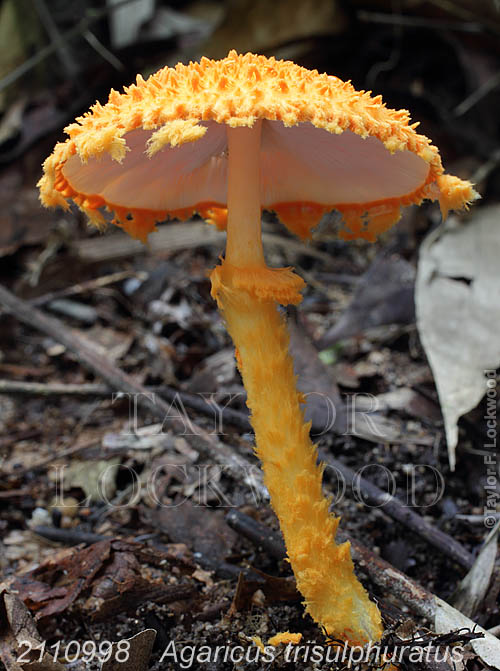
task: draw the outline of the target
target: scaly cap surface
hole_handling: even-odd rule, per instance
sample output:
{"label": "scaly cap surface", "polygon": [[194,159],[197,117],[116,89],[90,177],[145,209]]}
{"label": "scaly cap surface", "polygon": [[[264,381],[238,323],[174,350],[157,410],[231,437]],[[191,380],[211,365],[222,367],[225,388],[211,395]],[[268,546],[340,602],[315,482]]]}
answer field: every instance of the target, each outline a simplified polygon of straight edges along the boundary
{"label": "scaly cap surface", "polygon": [[186,219],[195,211],[220,228],[225,227],[226,211],[227,143],[225,126],[252,126],[257,119],[264,119],[262,135],[261,207],[275,211],[284,223],[298,236],[306,239],[323,214],[334,209],[341,211],[344,223],[343,238],[360,237],[371,240],[398,221],[402,207],[428,199],[439,201],[443,213],[465,206],[477,196],[470,183],[444,174],[438,150],[426,137],[417,133],[406,110],[389,110],[378,96],[356,91],[351,84],[336,77],[308,70],[291,62],[231,51],[225,59],[214,61],[203,58],[198,62],[162,69],[145,81],[141,76],[121,94],[112,90],[106,105],[97,104],[65,129],[69,139],[57,145],[44,164],[44,174],[39,183],[42,204],[67,208],[72,199],[97,227],[106,224],[103,208],[113,212],[113,222],[143,241],[159,221],[172,217]]}

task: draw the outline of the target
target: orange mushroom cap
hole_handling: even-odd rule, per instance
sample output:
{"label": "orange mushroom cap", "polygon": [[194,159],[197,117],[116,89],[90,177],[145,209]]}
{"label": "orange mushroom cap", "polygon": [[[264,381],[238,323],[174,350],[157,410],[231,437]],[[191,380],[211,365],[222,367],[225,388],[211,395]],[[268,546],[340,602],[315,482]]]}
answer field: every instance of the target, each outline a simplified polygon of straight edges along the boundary
{"label": "orange mushroom cap", "polygon": [[290,62],[232,51],[220,62],[203,58],[198,62],[162,69],[145,81],[141,76],[121,94],[113,90],[106,105],[97,104],[65,129],[69,139],[59,144],[44,164],[44,174],[39,183],[42,204],[67,207],[71,198],[97,227],[107,223],[102,207],[114,213],[113,222],[143,241],[159,221],[169,218],[187,218],[196,212],[220,228],[225,228],[227,191],[227,138],[224,126],[252,126],[258,118],[263,120],[261,143],[261,207],[275,212],[294,234],[307,239],[323,214],[335,209],[342,213],[344,227],[340,234],[346,239],[357,237],[372,240],[399,220],[402,205],[418,204],[424,199],[439,200],[444,217],[449,210],[465,206],[477,196],[470,183],[444,174],[439,153],[427,137],[417,133],[406,110],[389,110],[378,96],[356,91],[351,84],[336,77],[308,70]]}

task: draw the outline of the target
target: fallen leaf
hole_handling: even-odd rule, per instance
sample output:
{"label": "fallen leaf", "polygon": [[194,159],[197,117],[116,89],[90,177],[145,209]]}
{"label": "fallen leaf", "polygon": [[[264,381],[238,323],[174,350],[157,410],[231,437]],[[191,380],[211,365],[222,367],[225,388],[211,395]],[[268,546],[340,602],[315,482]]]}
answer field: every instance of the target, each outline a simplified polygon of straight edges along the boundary
{"label": "fallen leaf", "polygon": [[[16,595],[0,587],[0,659],[8,671],[23,671],[29,669],[33,671],[64,671],[65,667],[59,663],[54,661],[50,654],[43,650],[43,640],[38,631],[27,607]],[[75,666],[75,671],[82,671],[82,665],[78,663]]]}
{"label": "fallen leaf", "polygon": [[192,577],[196,580],[203,583],[208,587],[212,587],[214,583],[212,576],[212,572],[207,571],[198,568],[193,572]]}
{"label": "fallen leaf", "polygon": [[[392,391],[386,392],[375,396],[378,411],[398,410],[423,420],[439,421],[441,417],[439,406],[428,399],[418,392],[408,387],[401,387]],[[363,409],[362,403],[360,405],[359,410]]]}
{"label": "fallen leaf", "polygon": [[271,49],[276,50],[276,45],[285,44],[290,49],[290,43],[297,42],[313,35],[338,33],[345,27],[346,20],[339,3],[328,0],[276,0],[270,4],[267,0],[238,0],[240,1],[227,3],[227,13],[225,19],[212,35],[204,48],[204,53],[213,58],[222,58],[232,47],[240,52],[253,51],[257,53]]}
{"label": "fallen leaf", "polygon": [[486,664],[496,669],[500,669],[500,640],[472,621],[468,617],[437,597],[435,597],[436,607],[434,618],[434,628],[437,633],[445,633],[462,629],[472,629],[476,633],[482,633],[485,637],[475,639],[470,641],[470,645],[474,651],[482,660]]}
{"label": "fallen leaf", "polygon": [[119,456],[108,460],[88,461],[82,462],[76,461],[70,465],[64,472],[64,485],[68,491],[72,487],[82,488],[89,502],[98,501],[103,501],[110,502],[114,495],[116,490],[116,476],[119,468],[120,460]]}
{"label": "fallen leaf", "polygon": [[235,382],[236,370],[236,365],[233,347],[223,349],[218,352],[207,357],[198,365],[194,369],[191,378],[186,384],[186,389],[196,393],[207,393],[207,402],[209,399],[208,392],[212,390],[227,390],[228,386]]}
{"label": "fallen leaf", "polygon": [[119,642],[113,643],[113,649],[109,660],[103,663],[101,667],[101,671],[147,671],[157,632],[153,629],[146,629],[129,639],[124,640],[129,643],[128,648],[124,651],[123,658],[118,655],[121,648],[123,651],[123,642]]}
{"label": "fallen leaf", "polygon": [[497,553],[498,533],[500,529],[500,522],[497,522],[495,527],[488,536],[472,567],[459,584],[457,590],[451,603],[458,610],[470,617],[474,616],[486,595],[491,579],[495,564]]}
{"label": "fallen leaf", "polygon": [[[191,584],[175,585],[165,585],[164,576],[159,574],[153,577],[149,568],[141,564],[133,551],[117,552],[113,545],[114,550],[110,559],[93,582],[91,595],[83,604],[81,609],[85,615],[95,622],[108,621],[121,612],[135,612],[140,605],[145,602],[156,602],[165,603],[184,600],[192,598],[196,592]],[[137,549],[132,546],[130,550]]]}
{"label": "fallen leaf", "polygon": [[35,569],[16,578],[12,587],[39,622],[48,617],[52,623],[55,616],[72,607],[82,616],[93,621],[101,621],[124,611],[135,611],[144,601],[168,603],[190,599],[197,593],[192,583],[174,584],[165,584],[165,573],[171,575],[169,566],[178,567],[178,574],[191,575],[196,568],[185,546],[171,545],[162,548],[150,547],[131,541],[110,539],[100,541],[85,548],[78,547],[64,550],[55,554]]}
{"label": "fallen leaf", "polygon": [[142,25],[153,18],[155,7],[155,0],[135,0],[124,4],[117,0],[108,0],[108,5],[121,5],[114,10],[110,15],[111,42],[114,49],[120,49],[132,44],[137,41]]}
{"label": "fallen leaf", "polygon": [[4,178],[0,183],[0,258],[12,254],[24,245],[33,245],[42,243],[47,240],[51,230],[54,226],[54,214],[41,211],[36,189],[24,187],[16,182],[3,187]]}
{"label": "fallen leaf", "polygon": [[83,549],[78,549],[61,557],[56,556],[49,559],[35,569],[16,578],[12,586],[32,612],[36,612],[37,620],[64,612],[78,597],[82,592],[89,588],[94,578],[110,555],[110,541],[101,541]]}
{"label": "fallen leaf", "polygon": [[184,500],[180,506],[158,508],[153,514],[153,521],[163,532],[168,534],[170,540],[175,543],[184,543],[193,548],[196,559],[202,559],[204,568],[210,568],[212,563],[216,569],[220,560],[231,554],[233,546],[236,541],[237,535],[225,522],[222,510],[213,510],[201,505],[194,505],[188,500]]}
{"label": "fallen leaf", "polygon": [[427,445],[433,443],[433,437],[420,431],[410,431],[408,425],[403,421],[385,417],[377,411],[376,400],[372,395],[356,394],[346,395],[347,404],[344,404],[331,369],[322,362],[317,351],[299,325],[290,321],[290,349],[298,379],[298,389],[306,396],[305,419],[312,422],[312,439],[331,431],[341,435],[355,435],[369,441],[378,442],[400,443],[404,442]]}
{"label": "fallen leaf", "polygon": [[115,363],[127,353],[135,337],[134,333],[127,333],[96,324],[92,328],[85,330],[85,335],[87,339],[89,347],[93,347],[97,353],[103,355],[112,362]]}
{"label": "fallen leaf", "polygon": [[173,439],[171,435],[162,431],[162,424],[158,423],[134,429],[133,433],[129,427],[124,431],[120,433],[105,433],[102,439],[102,445],[103,449],[108,451],[129,449],[132,450],[146,450],[161,449],[166,450],[172,446]]}
{"label": "fallen leaf", "polygon": [[35,566],[48,556],[53,553],[53,548],[45,546],[29,529],[24,530],[14,529],[4,536],[2,540],[5,547],[5,557],[11,562],[17,562],[17,570],[27,570]]}
{"label": "fallen leaf", "polygon": [[463,224],[453,217],[428,235],[421,247],[417,274],[416,293],[417,327],[434,376],[444,418],[450,466],[453,471],[456,461],[455,451],[458,440],[458,419],[477,405],[488,390],[486,371],[495,371],[500,364],[500,305],[498,301],[500,294],[500,276],[498,272],[498,259],[500,255],[500,234],[499,230],[500,206],[490,206],[479,209]]}
{"label": "fallen leaf", "polygon": [[332,430],[338,433],[344,433],[346,426],[344,411],[344,407],[337,384],[333,376],[332,369],[326,366],[321,360],[315,347],[309,339],[300,325],[291,319],[289,323],[290,337],[290,352],[294,362],[294,368],[298,376],[297,384],[299,391],[306,395],[305,419],[312,422],[313,433]]}
{"label": "fallen leaf", "polygon": [[319,345],[321,349],[329,347],[341,340],[358,335],[376,327],[389,324],[408,324],[413,322],[415,318],[414,296],[415,270],[413,266],[400,256],[383,251],[376,258],[358,282],[353,298],[336,323],[322,338]]}
{"label": "fallen leaf", "polygon": [[293,577],[288,578],[276,577],[267,574],[252,567],[252,573],[246,576],[244,572],[239,573],[238,581],[234,597],[228,614],[232,615],[247,609],[259,603],[259,597],[255,598],[255,594],[262,593],[265,597],[267,604],[300,600],[301,596],[296,587],[295,580]]}

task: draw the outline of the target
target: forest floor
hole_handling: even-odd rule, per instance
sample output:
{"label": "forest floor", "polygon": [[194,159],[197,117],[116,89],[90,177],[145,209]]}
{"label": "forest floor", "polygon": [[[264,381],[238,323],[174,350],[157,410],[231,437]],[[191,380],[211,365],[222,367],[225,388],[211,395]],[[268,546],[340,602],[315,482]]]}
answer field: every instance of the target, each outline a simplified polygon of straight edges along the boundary
{"label": "forest floor", "polygon": [[[98,669],[103,656],[103,669],[281,669],[346,668],[346,659],[333,662],[333,645],[304,612],[255,455],[244,392],[228,334],[210,294],[209,275],[223,249],[225,236],[199,220],[162,224],[144,248],[117,230],[91,231],[77,212],[49,212],[40,208],[36,186],[40,168],[67,120],[68,88],[61,85],[23,98],[20,133],[1,145],[5,158],[0,176],[0,282],[17,303],[0,303],[0,661],[9,669],[27,669],[26,660],[40,659],[37,669]],[[498,632],[500,575],[495,562],[477,563],[488,531],[484,523],[487,464],[497,456],[487,445],[486,399],[460,419],[456,469],[451,471],[439,399],[416,323],[414,299],[419,250],[427,234],[440,223],[436,205],[408,209],[399,225],[374,244],[340,241],[334,234],[335,218],[326,218],[310,244],[302,245],[270,214],[263,215],[264,245],[269,266],[292,266],[308,282],[301,305],[289,312],[292,351],[301,390],[308,395],[307,415],[325,467],[325,487],[345,538],[351,539],[357,573],[383,613],[389,650],[402,638],[418,646],[464,644],[475,634],[468,627],[446,639],[423,614],[433,594],[455,606],[484,628]],[[398,27],[374,21],[375,10],[355,2],[358,14],[346,14],[339,34],[286,42],[291,58],[381,92],[391,107],[406,107],[440,148],[448,172],[475,181],[484,201],[476,208],[498,207],[500,192],[500,130],[498,126],[498,92],[487,93],[462,113],[453,113],[474,89],[498,71],[499,55],[490,42],[497,25],[479,17],[477,33],[431,23],[469,22],[465,18],[424,12]],[[398,666],[404,669],[488,668],[468,644],[460,661],[414,661],[406,655]],[[78,102],[81,111],[107,88],[128,82],[101,66],[93,89]],[[281,645],[263,652],[257,644],[282,631],[301,633],[303,649]],[[121,55],[130,74],[147,60],[136,44]],[[168,62],[184,57],[183,42],[165,45]],[[472,577],[473,588],[461,582],[474,565],[486,581]],[[364,47],[345,62],[354,35]],[[394,569],[394,580],[383,579],[389,563]],[[415,583],[423,588],[420,594],[402,588]],[[47,118],[47,131],[31,134]],[[362,668],[380,668],[372,661]]]}

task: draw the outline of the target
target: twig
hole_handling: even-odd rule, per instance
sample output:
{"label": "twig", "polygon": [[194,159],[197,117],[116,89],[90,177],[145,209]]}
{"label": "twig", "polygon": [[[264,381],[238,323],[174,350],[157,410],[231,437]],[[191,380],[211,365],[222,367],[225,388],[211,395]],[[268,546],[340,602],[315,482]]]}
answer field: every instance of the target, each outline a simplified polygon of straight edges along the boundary
{"label": "twig", "polygon": [[123,6],[135,1],[136,0],[122,0],[122,1],[102,9],[89,12],[77,25],[61,34],[47,46],[41,49],[35,54],[5,76],[0,82],[0,91],[5,89],[35,67],[53,53],[59,49],[61,45],[65,44],[77,36],[82,34],[86,30],[94,23]]}
{"label": "twig", "polygon": [[63,289],[47,293],[32,299],[28,301],[31,305],[40,307],[54,300],[84,293],[99,289],[109,285],[114,284],[133,277],[144,279],[147,277],[147,273],[136,271],[121,271],[79,283]]}
{"label": "twig", "polygon": [[[458,17],[466,21],[476,22],[478,19],[478,15],[473,4],[474,9],[469,9],[460,6],[453,0],[429,0],[432,4],[450,14]],[[484,32],[497,35],[499,31],[497,26],[492,27],[492,21],[481,20],[480,22]]]}
{"label": "twig", "polygon": [[337,303],[339,297],[338,290],[330,285],[324,283],[317,279],[316,274],[308,271],[303,268],[304,267],[298,267],[300,274],[310,287],[314,288],[317,292],[322,294],[327,297],[328,300],[334,303]]}
{"label": "twig", "polygon": [[284,542],[280,533],[273,530],[257,521],[253,518],[235,509],[228,512],[225,518],[228,525],[240,534],[252,541],[254,545],[261,548],[270,556],[278,560],[284,559],[286,555],[286,548]]}
{"label": "twig", "polygon": [[458,105],[457,105],[453,111],[456,117],[462,116],[478,103],[483,98],[500,85],[500,72],[497,72],[486,80],[483,84],[468,96]]}
{"label": "twig", "polygon": [[[390,72],[396,67],[400,60],[401,56],[401,46],[403,34],[402,27],[399,23],[393,23],[393,42],[390,54],[386,60],[377,62],[373,64],[367,73],[366,80],[368,86],[373,87],[379,74],[383,72]],[[393,10],[393,16],[397,17],[402,16],[400,0],[392,0]]]}
{"label": "twig", "polygon": [[327,267],[331,265],[333,260],[331,255],[318,249],[313,245],[310,244],[306,245],[302,242],[279,234],[264,232],[262,236],[263,240],[266,246],[273,245],[280,247],[286,251],[290,251],[303,256],[308,256],[319,260],[326,264]]}
{"label": "twig", "polygon": [[[178,399],[187,407],[200,413],[213,418],[214,414],[214,405],[208,403],[197,395],[166,386],[161,386],[153,388],[159,395],[171,402]],[[235,410],[228,407],[223,408],[217,406],[217,412],[221,411],[223,420],[245,432],[253,432],[248,415],[246,412]]]}
{"label": "twig", "polygon": [[357,17],[360,21],[365,22],[383,24],[406,26],[414,28],[425,28],[437,30],[452,30],[473,33],[482,32],[482,27],[480,23],[472,21],[462,22],[464,21],[449,21],[408,15],[394,14],[363,10],[357,11]]}
{"label": "twig", "polygon": [[358,284],[361,278],[361,275],[355,275],[344,273],[316,272],[315,274],[319,281],[323,283],[336,284],[344,284],[350,286],[354,286]]}
{"label": "twig", "polygon": [[19,478],[28,473],[33,474],[42,470],[51,465],[57,460],[78,454],[89,449],[99,445],[100,441],[96,439],[93,439],[74,446],[58,453],[53,454],[49,457],[41,461],[26,468],[14,470],[10,473],[4,474],[5,477],[10,476],[17,478]]}
{"label": "twig", "polygon": [[22,489],[0,490],[0,500],[5,500],[14,499],[14,498],[27,496],[32,494],[32,490],[28,488]]}
{"label": "twig", "polygon": [[[369,505],[373,505],[417,534],[442,552],[465,568],[470,569],[475,561],[472,554],[462,545],[450,536],[429,523],[410,508],[402,504],[399,500],[380,489],[373,483],[357,474],[350,467],[321,450],[320,459],[340,473],[349,487],[356,486],[363,494],[363,501]],[[329,470],[325,469],[325,474],[329,476]]]}
{"label": "twig", "polygon": [[94,325],[98,318],[98,311],[93,307],[87,304],[71,299],[63,298],[54,300],[48,305],[49,309],[53,312],[81,323],[88,326]]}
{"label": "twig", "polygon": [[68,545],[77,545],[81,543],[90,544],[108,539],[110,540],[114,538],[113,536],[108,536],[84,531],[77,529],[62,529],[54,527],[44,526],[38,526],[31,529],[31,531],[38,535],[51,541],[64,543]]}
{"label": "twig", "polygon": [[[484,525],[485,517],[481,514],[469,514],[471,515],[463,514],[457,514],[454,519],[466,521],[471,524],[479,524]],[[500,519],[500,512],[488,512],[488,515],[497,519]]]}
{"label": "twig", "polygon": [[122,72],[126,69],[123,63],[104,45],[100,41],[95,35],[95,34],[88,29],[82,33],[82,35],[88,43],[100,56],[114,67],[117,71]]}
{"label": "twig", "polygon": [[46,396],[58,396],[62,395],[83,396],[109,396],[111,390],[108,386],[100,384],[80,384],[42,383],[19,381],[4,380],[0,379],[0,394],[16,394]]}
{"label": "twig", "polygon": [[69,79],[74,79],[77,77],[78,67],[66,43],[63,39],[50,11],[48,9],[45,0],[32,0],[33,4],[41,22],[45,29],[52,43],[56,45],[55,49],[58,53],[58,57],[62,67],[66,72]]}
{"label": "twig", "polygon": [[485,162],[477,168],[471,176],[470,180],[473,184],[477,184],[481,182],[489,176],[497,167],[500,163],[500,149],[497,148]]}
{"label": "twig", "polygon": [[4,450],[15,444],[15,443],[20,441],[32,439],[40,436],[41,430],[39,429],[30,429],[28,430],[11,433],[7,436],[0,437],[0,450]]}
{"label": "twig", "polygon": [[[225,240],[225,233],[203,222],[190,220],[179,223],[173,223],[159,227],[158,231],[151,235],[146,246],[139,241],[116,233],[103,239],[90,238],[77,241],[71,246],[78,256],[88,262],[94,263],[150,252],[160,253],[166,251],[171,252],[203,246],[214,245],[222,248]],[[331,264],[332,258],[329,254],[318,249],[311,245],[306,245],[290,238],[274,233],[263,232],[262,238],[265,244],[278,246],[285,250],[305,256],[313,257],[324,262],[327,266]]]}

